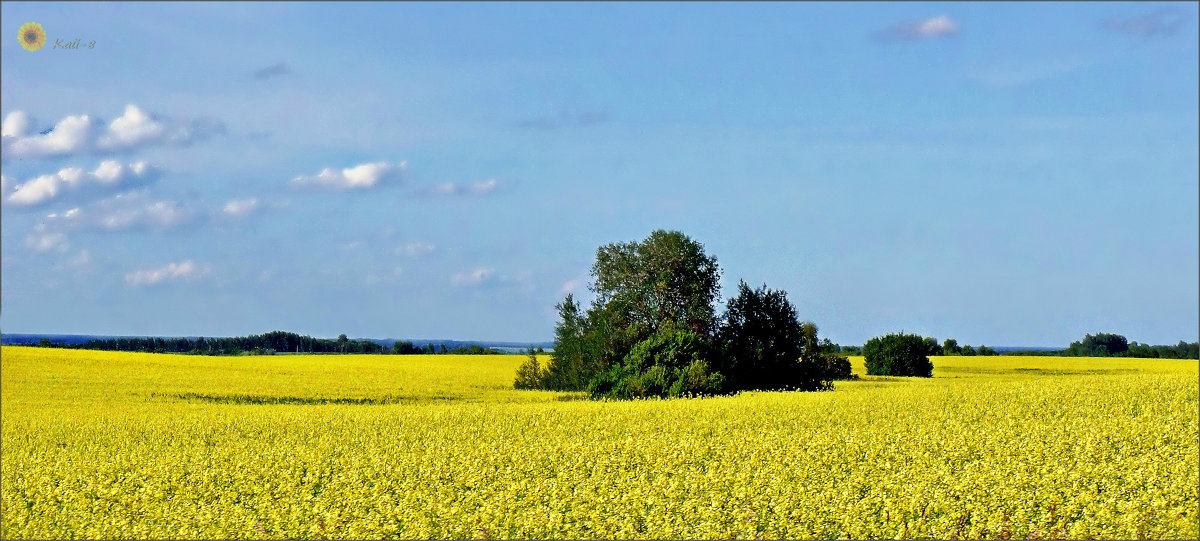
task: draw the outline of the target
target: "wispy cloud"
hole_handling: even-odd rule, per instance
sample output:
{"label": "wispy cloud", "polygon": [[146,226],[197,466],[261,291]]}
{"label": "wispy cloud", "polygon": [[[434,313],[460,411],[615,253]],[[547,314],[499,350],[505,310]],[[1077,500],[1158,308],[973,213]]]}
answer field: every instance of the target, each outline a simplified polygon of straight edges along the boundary
{"label": "wispy cloud", "polygon": [[39,225],[47,231],[64,232],[74,230],[104,231],[111,232],[155,230],[160,231],[175,229],[200,222],[200,215],[180,202],[152,198],[143,190],[118,195],[85,207],[76,207],[61,213],[52,213],[46,216]]}
{"label": "wispy cloud", "polygon": [[448,182],[434,185],[425,189],[423,193],[427,195],[440,196],[480,196],[490,194],[496,191],[500,187],[500,183],[495,179],[486,180],[469,184],[459,184]]}
{"label": "wispy cloud", "polygon": [[169,264],[164,266],[137,270],[125,275],[125,283],[131,287],[149,286],[169,282],[198,279],[208,275],[212,269],[206,265],[199,265],[190,260]]}
{"label": "wispy cloud", "polygon": [[150,114],[135,105],[126,105],[123,115],[106,124],[90,115],[74,115],[65,117],[48,130],[36,132],[35,122],[26,112],[18,110],[10,113],[3,120],[0,153],[6,158],[35,158],[54,157],[93,153],[108,153],[132,150],[143,147],[166,144],[183,145],[225,132],[224,124],[211,119],[197,119],[187,122],[176,122]]}
{"label": "wispy cloud", "polygon": [[492,283],[496,278],[496,273],[494,269],[481,267],[469,271],[456,273],[451,276],[451,283],[457,286],[464,287],[480,287]]}
{"label": "wispy cloud", "polygon": [[261,201],[255,197],[249,197],[251,198],[233,199],[228,201],[221,210],[223,214],[236,218],[244,218],[256,212],[261,206]]}
{"label": "wispy cloud", "polygon": [[414,242],[398,248],[396,250],[396,255],[404,255],[410,257],[418,257],[430,254],[436,250],[436,246],[432,244],[420,242]]}
{"label": "wispy cloud", "polygon": [[384,161],[367,163],[343,169],[326,168],[316,175],[295,177],[290,181],[294,186],[307,187],[313,187],[336,190],[368,189],[401,182],[402,171],[406,168],[406,162],[391,163]]}
{"label": "wispy cloud", "polygon": [[285,62],[281,61],[274,64],[257,69],[251,74],[253,78],[262,80],[263,79],[291,74],[292,72],[290,65]]}
{"label": "wispy cloud", "polygon": [[161,176],[161,171],[145,162],[123,164],[114,160],[108,160],[99,164],[94,170],[89,172],[82,169],[73,167],[65,168],[53,174],[43,175],[17,185],[5,177],[3,181],[2,195],[4,204],[19,207],[37,207],[66,199],[79,199],[87,195],[105,194],[130,189],[152,183]]}
{"label": "wispy cloud", "polygon": [[946,15],[941,15],[919,21],[900,23],[874,33],[874,38],[879,41],[914,41],[932,38],[941,38],[957,35],[960,31],[958,23]]}
{"label": "wispy cloud", "polygon": [[1168,6],[1136,16],[1111,18],[1103,22],[1101,27],[1114,32],[1140,36],[1144,38],[1167,36],[1173,35],[1183,28],[1189,17],[1186,11],[1174,6]]}
{"label": "wispy cloud", "polygon": [[53,252],[66,252],[70,245],[66,235],[60,232],[49,231],[47,227],[42,224],[38,224],[33,230],[24,240],[24,246],[28,249],[38,253]]}
{"label": "wispy cloud", "polygon": [[368,273],[365,277],[364,282],[368,285],[373,285],[383,283],[389,283],[399,281],[403,274],[403,267],[395,266],[391,270],[381,274],[377,273]]}
{"label": "wispy cloud", "polygon": [[1075,73],[1093,64],[1094,61],[1082,58],[1062,58],[1046,57],[1020,62],[993,61],[967,69],[966,77],[989,87],[1002,88],[1018,87]]}

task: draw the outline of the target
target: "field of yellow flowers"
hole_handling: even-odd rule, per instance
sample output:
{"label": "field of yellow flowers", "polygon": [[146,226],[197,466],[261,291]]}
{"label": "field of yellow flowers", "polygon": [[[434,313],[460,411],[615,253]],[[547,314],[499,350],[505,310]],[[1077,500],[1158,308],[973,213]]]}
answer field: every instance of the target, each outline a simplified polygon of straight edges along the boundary
{"label": "field of yellow flowers", "polygon": [[749,393],[731,397],[633,402],[591,402],[578,395],[510,389],[521,356],[326,356],[204,357],[5,347],[0,352],[0,475],[0,538],[25,538],[1198,538],[1199,434],[1197,361],[1015,357],[935,357],[933,379],[863,377],[820,393]]}

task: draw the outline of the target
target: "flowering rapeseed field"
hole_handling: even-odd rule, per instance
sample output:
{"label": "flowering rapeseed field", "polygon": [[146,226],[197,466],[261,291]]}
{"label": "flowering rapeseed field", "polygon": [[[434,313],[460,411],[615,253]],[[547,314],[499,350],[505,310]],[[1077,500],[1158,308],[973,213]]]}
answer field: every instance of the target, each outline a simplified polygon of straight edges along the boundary
{"label": "flowering rapeseed field", "polygon": [[1196,361],[1025,357],[935,357],[933,379],[870,377],[837,383],[834,391],[814,393],[749,393],[731,397],[635,402],[590,402],[578,395],[510,389],[521,356],[327,356],[207,357],[3,347],[0,371],[2,538],[588,538],[1198,538],[1198,371]]}

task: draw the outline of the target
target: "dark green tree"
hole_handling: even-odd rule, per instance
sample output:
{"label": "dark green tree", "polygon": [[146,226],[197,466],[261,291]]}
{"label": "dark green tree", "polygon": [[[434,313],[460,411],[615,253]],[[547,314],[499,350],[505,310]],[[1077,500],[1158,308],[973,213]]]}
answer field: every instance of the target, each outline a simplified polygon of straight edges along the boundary
{"label": "dark green tree", "polygon": [[912,334],[895,333],[873,338],[866,343],[863,348],[867,373],[873,375],[931,377],[933,366],[927,356],[928,347],[924,339],[918,335]]}
{"label": "dark green tree", "polygon": [[962,351],[958,344],[956,339],[948,338],[944,340],[942,347],[942,351],[944,355],[957,355],[962,353]]}
{"label": "dark green tree", "polygon": [[716,369],[726,377],[726,389],[731,391],[777,389],[822,390],[830,387],[830,374],[826,373],[827,360],[817,337],[817,325],[808,322],[800,323],[795,309],[782,290],[770,290],[764,286],[753,290],[743,281],[739,281],[737,296],[729,300],[717,334],[721,352]]}

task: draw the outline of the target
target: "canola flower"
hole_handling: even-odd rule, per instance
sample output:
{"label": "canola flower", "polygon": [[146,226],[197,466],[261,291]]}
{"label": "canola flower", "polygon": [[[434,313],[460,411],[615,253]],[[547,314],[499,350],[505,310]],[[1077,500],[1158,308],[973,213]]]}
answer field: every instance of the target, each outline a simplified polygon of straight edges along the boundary
{"label": "canola flower", "polygon": [[45,45],[46,39],[46,34],[43,28],[39,23],[33,22],[27,22],[22,25],[19,30],[19,40],[23,48],[29,51],[37,51]]}
{"label": "canola flower", "polygon": [[1199,458],[1197,362],[1176,360],[973,357],[936,358],[933,379],[872,377],[837,383],[834,391],[815,393],[747,393],[729,397],[596,403],[568,393],[511,390],[512,377],[523,356],[326,356],[206,357],[5,347],[0,352],[0,467],[0,538],[1197,538]]}

